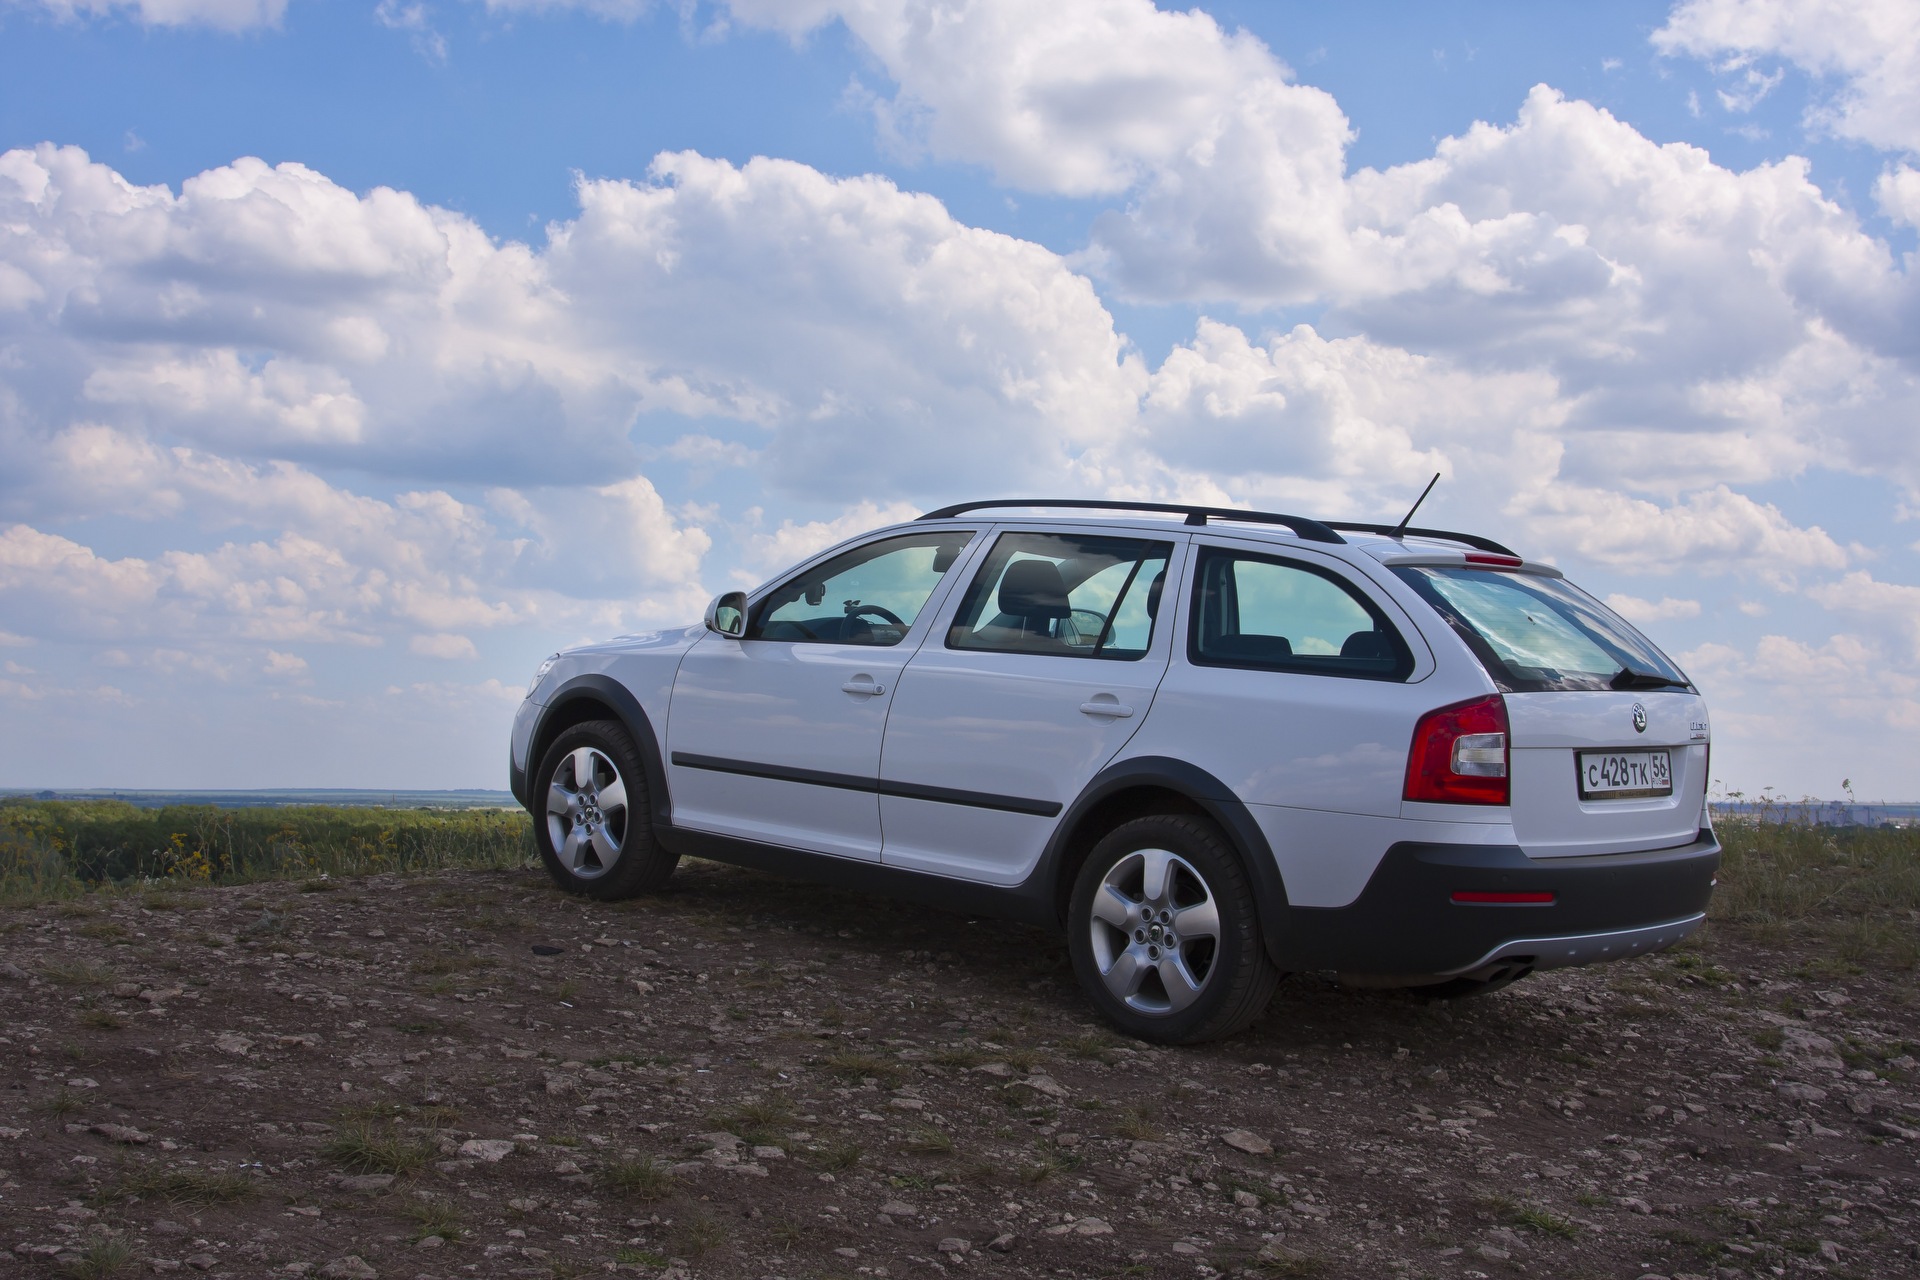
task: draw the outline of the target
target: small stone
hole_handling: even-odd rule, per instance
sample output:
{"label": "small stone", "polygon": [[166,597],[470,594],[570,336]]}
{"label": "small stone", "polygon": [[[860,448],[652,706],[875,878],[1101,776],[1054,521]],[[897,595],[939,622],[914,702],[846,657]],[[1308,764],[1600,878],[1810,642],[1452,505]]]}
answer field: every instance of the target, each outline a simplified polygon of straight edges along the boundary
{"label": "small stone", "polygon": [[144,1144],[150,1141],[149,1135],[133,1127],[109,1123],[91,1125],[91,1131],[114,1142],[132,1145]]}
{"label": "small stone", "polygon": [[839,1247],[833,1250],[837,1256],[848,1258],[858,1258],[858,1250],[851,1247]]}
{"label": "small stone", "polygon": [[1014,1070],[1009,1064],[1002,1062],[988,1062],[973,1069],[978,1072],[998,1078],[1008,1078],[1014,1074]]}
{"label": "small stone", "polygon": [[1069,1096],[1069,1090],[1051,1077],[1040,1073],[1035,1073],[1018,1082],[1045,1096],[1056,1099],[1063,1099]]}
{"label": "small stone", "polygon": [[1273,1149],[1272,1144],[1269,1140],[1245,1130],[1231,1130],[1222,1134],[1222,1141],[1227,1145],[1243,1152],[1258,1156],[1271,1154]]}
{"label": "small stone", "polygon": [[325,1264],[319,1273],[330,1280],[378,1280],[378,1272],[358,1255],[348,1255]]}
{"label": "small stone", "polygon": [[395,1182],[395,1176],[390,1174],[368,1174],[343,1177],[337,1185],[343,1190],[368,1194],[388,1189]]}
{"label": "small stone", "polygon": [[176,1259],[156,1258],[148,1259],[148,1265],[151,1270],[157,1273],[164,1273],[180,1271],[183,1267],[183,1263]]}
{"label": "small stone", "polygon": [[1848,1099],[1847,1104],[1849,1111],[1856,1115],[1863,1116],[1870,1114],[1874,1106],[1874,1099],[1866,1093],[1856,1093]]}
{"label": "small stone", "polygon": [[1920,1141],[1920,1130],[1914,1129],[1888,1121],[1879,1121],[1874,1126],[1875,1131],[1885,1136],[1893,1137],[1908,1141]]}
{"label": "small stone", "polygon": [[92,1078],[84,1077],[77,1077],[66,1080],[67,1087],[78,1089],[95,1089],[99,1087],[98,1082]]}
{"label": "small stone", "polygon": [[1827,1090],[1809,1084],[1798,1082],[1785,1082],[1776,1086],[1776,1092],[1785,1098],[1802,1103],[1813,1103],[1823,1101],[1829,1096]]}
{"label": "small stone", "polygon": [[912,1206],[900,1201],[895,1200],[887,1202],[881,1206],[879,1212],[895,1218],[910,1218],[917,1215],[917,1210]]}
{"label": "small stone", "polygon": [[157,1234],[169,1236],[183,1236],[188,1234],[188,1229],[185,1225],[175,1221],[164,1219],[160,1219],[153,1222],[150,1229]]}
{"label": "small stone", "polygon": [[422,1249],[436,1249],[442,1247],[445,1243],[444,1237],[437,1235],[428,1235],[415,1242],[415,1247]]}
{"label": "small stone", "polygon": [[1478,1257],[1488,1261],[1507,1261],[1511,1256],[1510,1251],[1497,1248],[1491,1245],[1483,1244],[1476,1247],[1475,1252]]}
{"label": "small stone", "polygon": [[989,1242],[987,1247],[994,1251],[1004,1253],[1011,1251],[1017,1237],[1011,1233],[1002,1233]]}
{"label": "small stone", "polygon": [[243,1057],[252,1049],[254,1042],[249,1038],[233,1033],[223,1033],[215,1038],[214,1046],[217,1050],[230,1056]]}
{"label": "small stone", "polygon": [[1645,1216],[1651,1216],[1653,1211],[1649,1203],[1644,1199],[1637,1197],[1623,1197],[1620,1203],[1631,1212]]}
{"label": "small stone", "polygon": [[202,1271],[210,1270],[215,1266],[217,1261],[213,1255],[204,1252],[190,1255],[183,1259],[186,1266]]}
{"label": "small stone", "polygon": [[1253,1209],[1258,1207],[1260,1203],[1259,1197],[1252,1193],[1244,1190],[1234,1191],[1233,1200],[1237,1207],[1248,1209]]}
{"label": "small stone", "polygon": [[1186,1256],[1200,1256],[1203,1251],[1197,1246],[1187,1241],[1177,1241],[1170,1246],[1171,1252],[1177,1255]]}
{"label": "small stone", "polygon": [[1113,1235],[1113,1228],[1103,1220],[1091,1217],[1084,1217],[1079,1219],[1072,1224],[1072,1231],[1074,1235],[1088,1236]]}
{"label": "small stone", "polygon": [[781,1160],[786,1158],[786,1152],[780,1147],[768,1145],[757,1145],[752,1148],[752,1155],[757,1160]]}
{"label": "small stone", "polygon": [[1570,1177],[1573,1171],[1565,1167],[1554,1165],[1542,1165],[1539,1169],[1540,1176],[1544,1178],[1558,1180]]}
{"label": "small stone", "polygon": [[936,1247],[938,1252],[956,1255],[965,1255],[971,1251],[971,1245],[969,1241],[958,1237],[948,1237],[940,1240]]}
{"label": "small stone", "polygon": [[498,1163],[515,1150],[515,1143],[507,1140],[491,1139],[472,1139],[462,1143],[458,1149],[458,1154],[479,1159],[487,1163]]}

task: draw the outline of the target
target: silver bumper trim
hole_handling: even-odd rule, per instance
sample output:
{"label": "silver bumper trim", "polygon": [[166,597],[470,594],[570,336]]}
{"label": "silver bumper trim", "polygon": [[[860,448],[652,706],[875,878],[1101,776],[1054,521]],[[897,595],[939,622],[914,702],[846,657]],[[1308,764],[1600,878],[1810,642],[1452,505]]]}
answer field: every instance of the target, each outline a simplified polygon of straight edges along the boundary
{"label": "silver bumper trim", "polygon": [[1467,974],[1500,963],[1528,961],[1534,971],[1627,958],[1669,948],[1695,932],[1706,920],[1702,912],[1678,920],[1626,930],[1590,934],[1515,940],[1502,943],[1476,962],[1448,971],[1448,976]]}

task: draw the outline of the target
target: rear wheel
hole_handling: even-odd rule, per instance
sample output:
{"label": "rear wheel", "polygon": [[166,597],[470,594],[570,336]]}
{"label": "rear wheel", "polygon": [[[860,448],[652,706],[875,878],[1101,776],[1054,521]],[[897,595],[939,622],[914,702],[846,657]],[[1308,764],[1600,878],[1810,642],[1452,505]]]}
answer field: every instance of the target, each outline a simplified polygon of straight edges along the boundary
{"label": "rear wheel", "polygon": [[545,754],[533,784],[535,841],[545,865],[557,884],[568,891],[601,900],[617,900],[659,888],[671,876],[679,857],[660,848],[652,837],[649,799],[639,751],[623,726],[614,721],[587,721],[561,732]]}
{"label": "rear wheel", "polygon": [[1220,1038],[1242,1030],[1265,1006],[1279,977],[1262,945],[1246,872],[1220,832],[1206,820],[1185,815],[1157,815],[1125,822],[1098,843],[1080,872],[1069,908],[1069,948],[1076,975],[1100,1012],[1124,1034],[1160,1043],[1189,1044]]}

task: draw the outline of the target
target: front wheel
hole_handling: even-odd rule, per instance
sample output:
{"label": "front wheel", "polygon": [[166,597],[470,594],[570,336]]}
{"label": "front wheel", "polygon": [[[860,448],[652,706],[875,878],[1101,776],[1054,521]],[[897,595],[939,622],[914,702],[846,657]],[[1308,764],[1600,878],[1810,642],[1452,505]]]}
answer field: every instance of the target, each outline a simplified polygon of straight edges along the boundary
{"label": "front wheel", "polygon": [[1246,1027],[1265,1007],[1279,976],[1264,950],[1246,871],[1217,828],[1204,819],[1183,815],[1159,815],[1130,820],[1097,843],[1077,879],[1069,910],[1069,950],[1078,979],[1104,1017],[1124,1034],[1159,1043],[1190,1044],[1225,1037]]}
{"label": "front wheel", "polygon": [[568,728],[550,745],[533,780],[535,842],[550,875],[565,890],[604,901],[628,898],[663,886],[677,865],[678,856],[661,849],[652,837],[649,799],[639,751],[622,725],[613,721],[589,721]]}

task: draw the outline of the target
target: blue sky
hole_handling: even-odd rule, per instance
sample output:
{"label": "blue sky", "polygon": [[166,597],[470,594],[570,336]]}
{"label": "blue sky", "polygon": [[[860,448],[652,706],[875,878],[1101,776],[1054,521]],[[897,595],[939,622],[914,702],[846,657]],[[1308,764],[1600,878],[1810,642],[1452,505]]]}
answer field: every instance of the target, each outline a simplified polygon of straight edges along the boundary
{"label": "blue sky", "polygon": [[708,592],[759,579],[828,539],[941,502],[1016,490],[1196,498],[1355,516],[1395,514],[1435,469],[1447,474],[1424,513],[1521,544],[1632,614],[1699,679],[1716,708],[1716,771],[1731,790],[1920,797],[1920,445],[1920,297],[1910,271],[1920,210],[1920,5],[1769,0],[1639,4],[1220,4],[1174,13],[1137,0],[941,3],[883,0],[650,4],[627,0],[0,0],[0,715],[0,786],[494,786],[508,717],[530,666],[558,644],[692,618]]}

